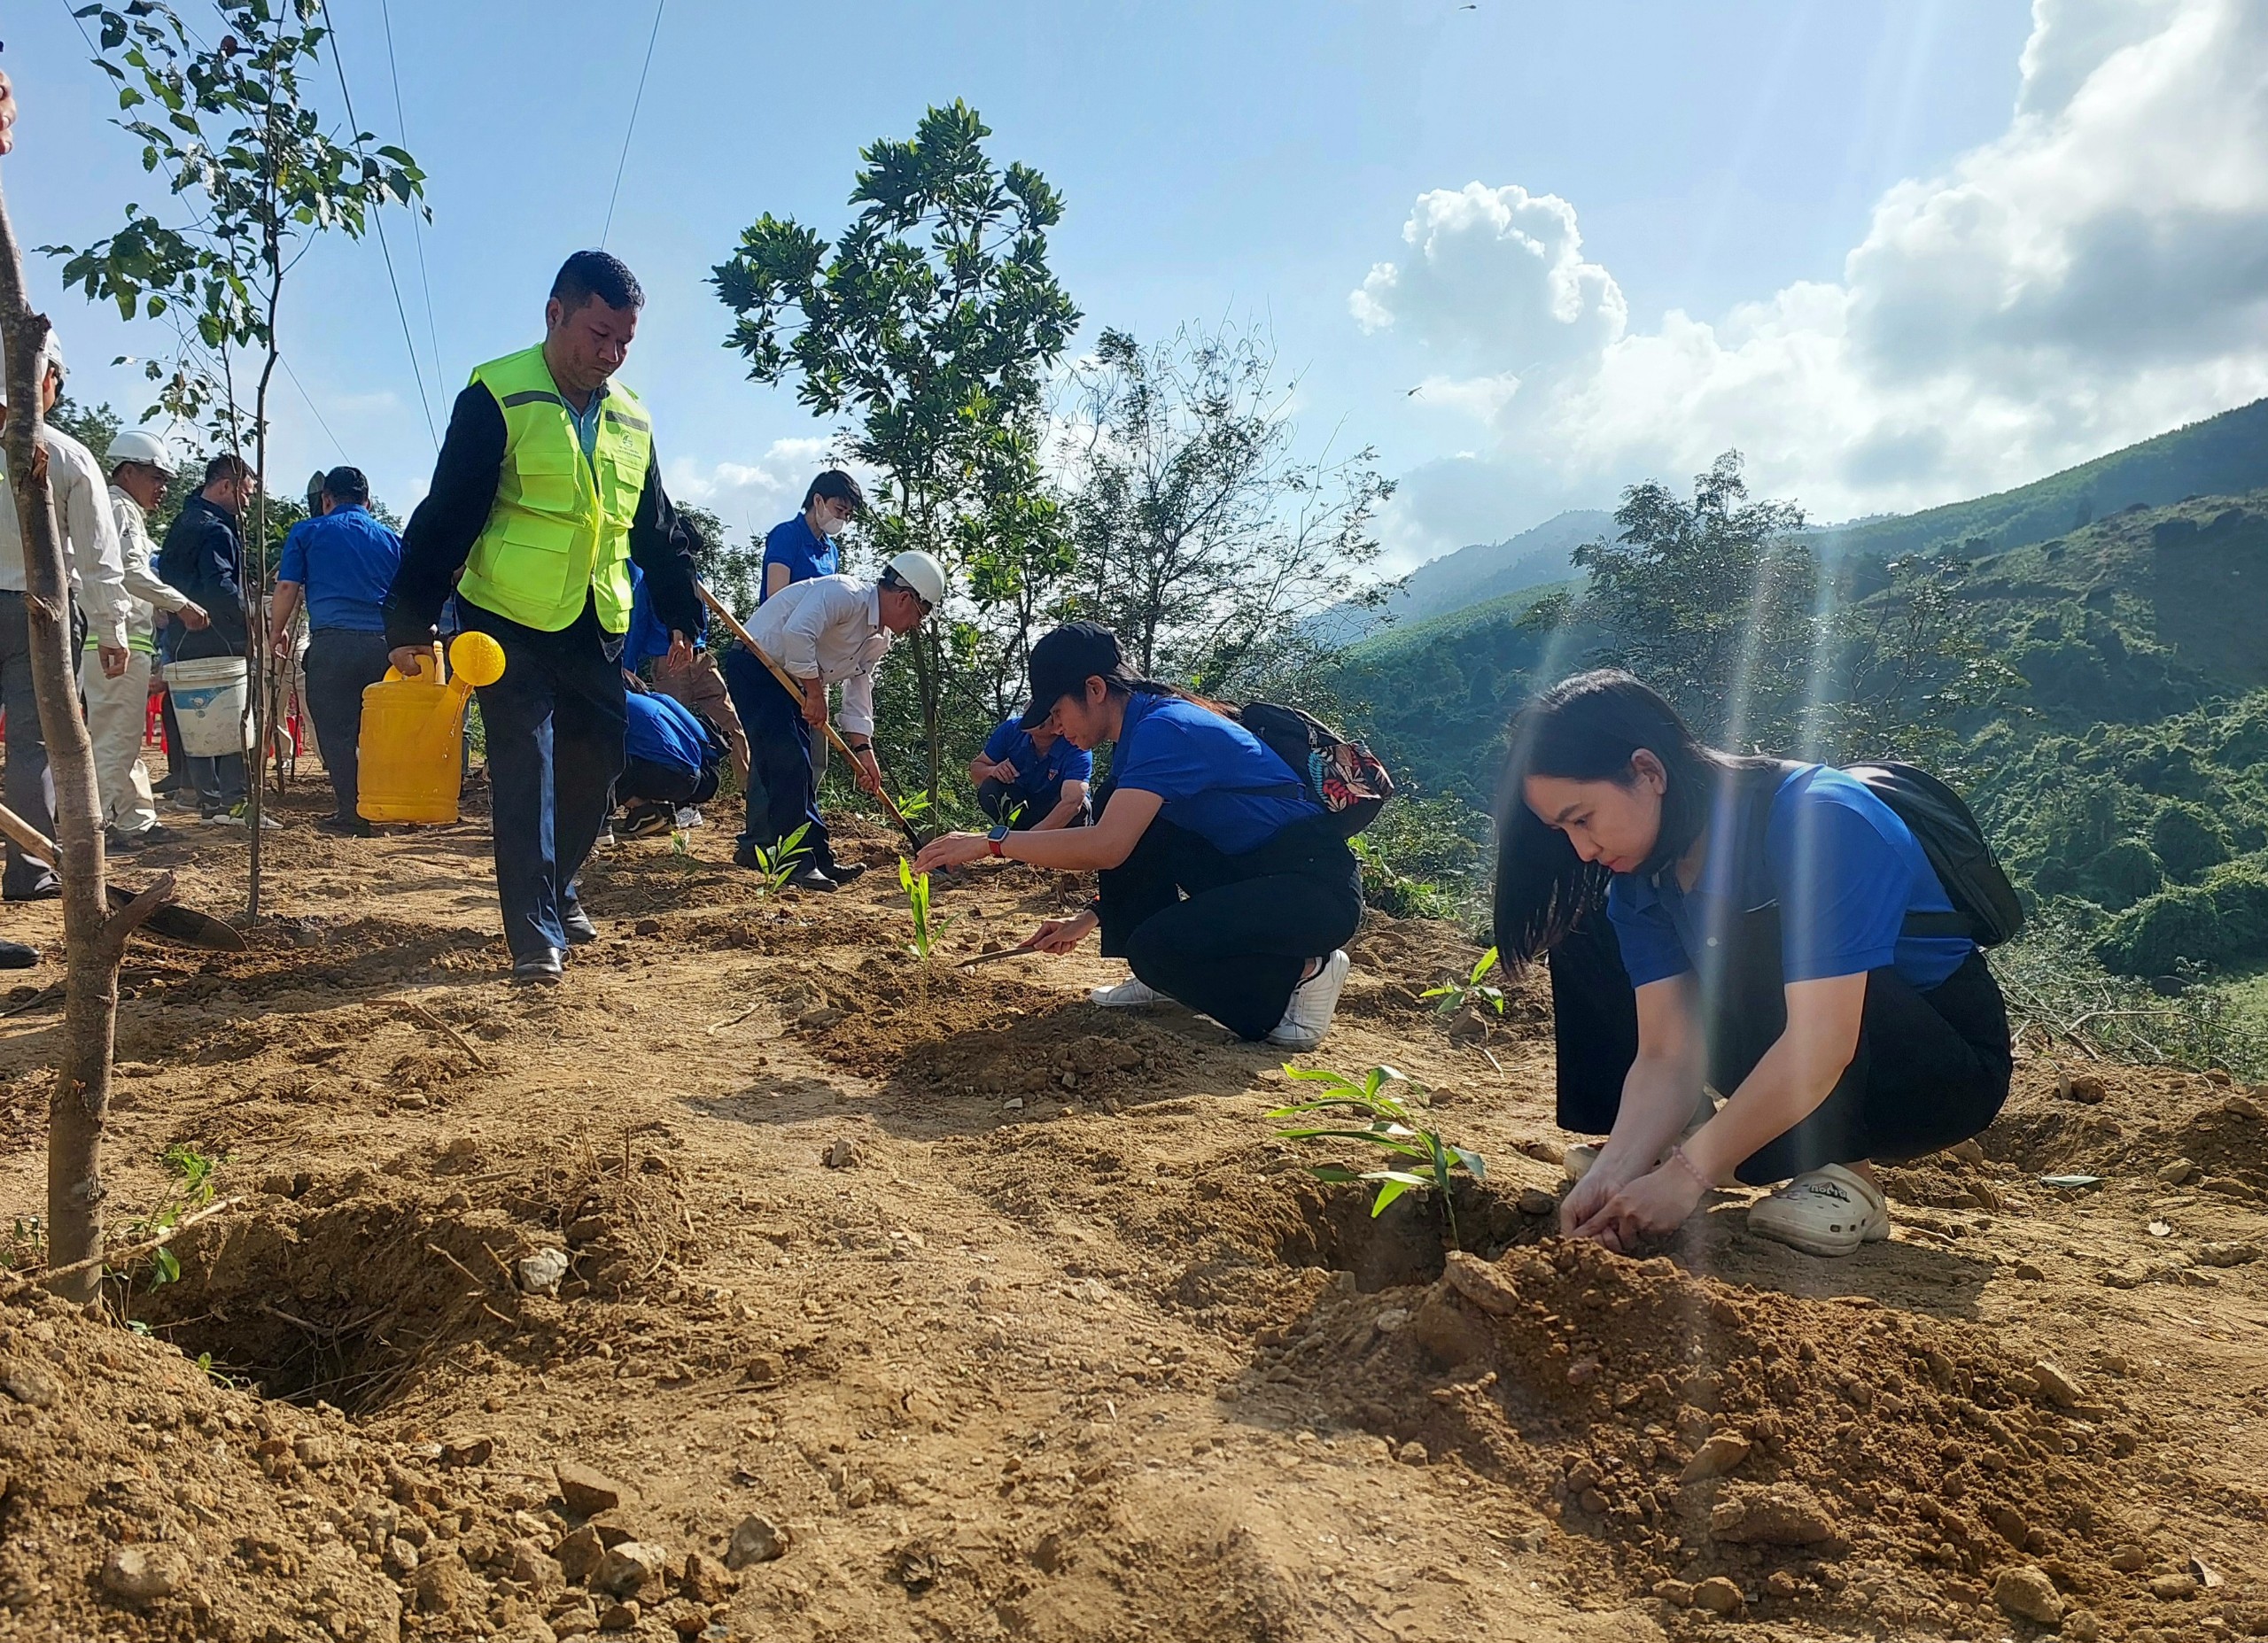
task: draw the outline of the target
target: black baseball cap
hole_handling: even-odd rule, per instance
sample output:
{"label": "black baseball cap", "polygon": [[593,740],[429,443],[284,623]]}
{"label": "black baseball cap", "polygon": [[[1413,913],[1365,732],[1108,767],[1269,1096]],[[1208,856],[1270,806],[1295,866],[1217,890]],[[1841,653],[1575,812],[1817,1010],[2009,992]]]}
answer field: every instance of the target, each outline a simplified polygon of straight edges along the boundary
{"label": "black baseball cap", "polygon": [[1030,649],[1028,670],[1031,702],[1019,720],[1020,727],[1028,731],[1045,724],[1061,698],[1083,693],[1085,680],[1094,675],[1131,682],[1115,633],[1099,624],[1082,621],[1063,624],[1045,634]]}

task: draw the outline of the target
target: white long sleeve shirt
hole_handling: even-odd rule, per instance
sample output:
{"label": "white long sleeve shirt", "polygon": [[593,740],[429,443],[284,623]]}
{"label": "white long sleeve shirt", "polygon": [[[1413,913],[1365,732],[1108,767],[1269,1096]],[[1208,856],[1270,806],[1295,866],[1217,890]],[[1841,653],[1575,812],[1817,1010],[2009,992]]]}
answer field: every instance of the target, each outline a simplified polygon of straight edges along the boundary
{"label": "white long sleeve shirt", "polygon": [[[128,603],[122,554],[105,478],[97,460],[82,444],[50,426],[43,425],[42,439],[49,453],[49,478],[58,522],[62,531],[72,592],[89,622],[89,637],[100,645],[126,649]],[[0,483],[0,591],[26,592],[24,545],[12,484]]]}
{"label": "white long sleeve shirt", "polygon": [[796,678],[844,686],[839,725],[843,732],[874,734],[874,674],[894,637],[882,624],[877,583],[836,574],[794,582],[769,596],[744,624],[759,647]]}
{"label": "white long sleeve shirt", "polygon": [[153,568],[156,548],[149,535],[144,509],[127,493],[113,484],[108,491],[122,556],[125,591],[128,596],[127,624],[128,647],[138,652],[154,653],[154,611],[175,612],[189,602],[186,596],[156,577]]}

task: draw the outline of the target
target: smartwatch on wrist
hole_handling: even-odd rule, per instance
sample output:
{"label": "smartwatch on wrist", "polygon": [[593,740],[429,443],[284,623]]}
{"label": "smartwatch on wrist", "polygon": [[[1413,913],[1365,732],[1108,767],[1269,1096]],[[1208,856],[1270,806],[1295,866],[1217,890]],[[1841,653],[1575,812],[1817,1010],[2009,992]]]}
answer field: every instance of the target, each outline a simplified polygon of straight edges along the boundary
{"label": "smartwatch on wrist", "polygon": [[989,854],[996,857],[1004,857],[1003,844],[1011,833],[1011,827],[1006,824],[1001,824],[990,830],[987,835]]}

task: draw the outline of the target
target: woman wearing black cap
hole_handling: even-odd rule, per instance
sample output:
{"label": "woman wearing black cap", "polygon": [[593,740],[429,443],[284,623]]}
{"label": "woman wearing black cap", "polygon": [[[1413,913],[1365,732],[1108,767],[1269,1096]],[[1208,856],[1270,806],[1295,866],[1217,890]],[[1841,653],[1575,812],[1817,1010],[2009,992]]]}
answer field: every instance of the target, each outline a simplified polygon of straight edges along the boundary
{"label": "woman wearing black cap", "polygon": [[1126,957],[1135,979],[1093,993],[1094,1003],[1116,1007],[1146,1004],[1167,996],[1223,1023],[1240,1037],[1301,1050],[1315,1049],[1328,1027],[1350,965],[1340,945],[1355,932],[1362,912],[1358,871],[1351,852],[1298,773],[1243,726],[1169,686],[1136,677],[1123,661],[1115,634],[1096,624],[1075,623],[1055,629],[1035,644],[1030,655],[1031,706],[1021,721],[1028,728],[1048,724],[1080,749],[1113,744],[1107,793],[1092,827],[1056,832],[947,834],[923,849],[915,865],[923,872],[998,856],[1058,871],[1098,871],[1099,893],[1091,911],[1043,925],[1029,943],[1039,951],[1068,952],[1099,926],[1104,956]]}

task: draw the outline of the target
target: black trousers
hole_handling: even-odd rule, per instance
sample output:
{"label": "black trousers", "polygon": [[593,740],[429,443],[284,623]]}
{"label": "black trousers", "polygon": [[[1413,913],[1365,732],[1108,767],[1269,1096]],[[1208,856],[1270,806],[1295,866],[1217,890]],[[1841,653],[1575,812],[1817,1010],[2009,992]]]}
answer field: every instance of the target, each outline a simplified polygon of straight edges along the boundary
{"label": "black trousers", "polygon": [[352,822],[358,818],[359,771],[359,732],[364,688],[383,679],[389,667],[389,649],[384,633],[323,627],[313,632],[305,662],[308,708],[313,717],[322,756],[335,797],[338,819]]}
{"label": "black trousers", "polygon": [[1327,822],[1297,824],[1259,849],[1239,856],[1225,856],[1204,839],[1161,820],[1153,820],[1125,862],[1098,875],[1100,949],[1106,957],[1125,957],[1138,979],[1253,1042],[1278,1026],[1308,959],[1326,956],[1355,934],[1363,915],[1358,869],[1352,852]]}
{"label": "black trousers", "polygon": [[813,729],[803,717],[802,704],[754,655],[737,646],[726,652],[719,665],[750,748],[750,775],[747,786],[747,825],[737,843],[771,848],[803,826],[804,863],[825,872],[834,864],[829,835],[817,802],[817,776],[812,763]]}
{"label": "black trousers", "polygon": [[[1062,783],[1056,782],[1036,795],[1029,795],[997,779],[989,779],[980,783],[975,793],[980,809],[996,822],[1002,820],[1013,804],[1022,806],[1011,827],[1018,832],[1033,828],[1052,813],[1062,799]],[[1076,819],[1071,825],[1082,825]]]}
{"label": "black trousers", "polygon": [[493,787],[492,829],[497,886],[508,942],[516,961],[568,946],[560,918],[576,902],[575,880],[609,815],[610,789],[624,763],[626,711],[619,659],[623,639],[602,630],[591,602],[568,628],[554,632],[526,627],[459,597],[456,602],[465,628],[491,633],[504,648],[507,667],[496,683],[478,689]]}
{"label": "black trousers", "polygon": [[[1852,1060],[1825,1101],[1806,1119],[1743,1161],[1735,1173],[1751,1186],[1778,1182],[1829,1163],[1906,1159],[1932,1152],[1979,1133],[1992,1122],[2008,1094],[2012,1068],[2011,1035],[2001,995],[1981,955],[1973,953],[1944,983],[1921,992],[1888,966],[1868,972],[1860,1037]],[[1609,922],[1602,911],[1549,953],[1557,1058],[1557,1120],[1562,1128],[1588,1135],[1610,1132],[1638,1045],[1635,994]],[[1769,908],[1746,914],[1721,971],[1700,981],[1710,1085],[1726,1095],[1734,1091],[1785,1030],[1786,1019],[1777,911]]]}
{"label": "black trousers", "polygon": [[681,768],[642,758],[629,757],[615,786],[617,804],[641,801],[675,805],[701,802],[714,794],[717,783],[713,771],[687,771]]}

